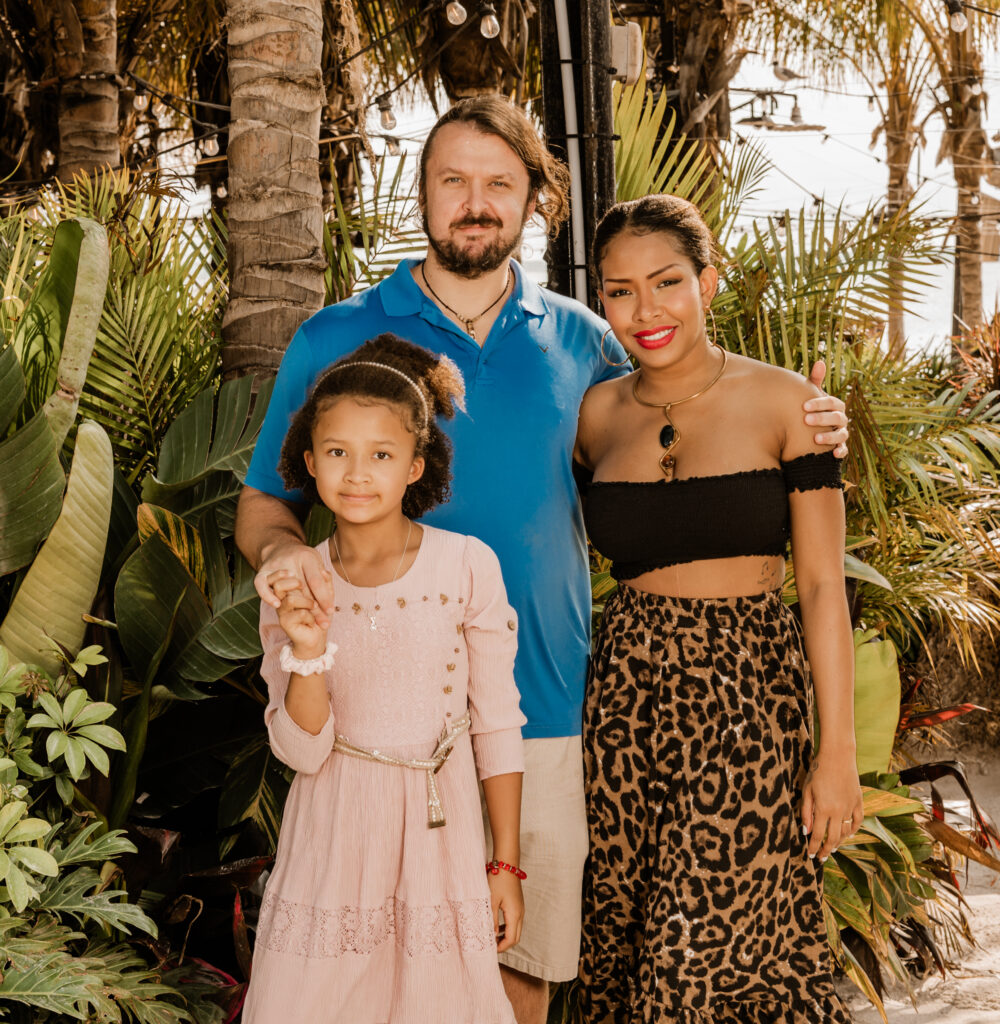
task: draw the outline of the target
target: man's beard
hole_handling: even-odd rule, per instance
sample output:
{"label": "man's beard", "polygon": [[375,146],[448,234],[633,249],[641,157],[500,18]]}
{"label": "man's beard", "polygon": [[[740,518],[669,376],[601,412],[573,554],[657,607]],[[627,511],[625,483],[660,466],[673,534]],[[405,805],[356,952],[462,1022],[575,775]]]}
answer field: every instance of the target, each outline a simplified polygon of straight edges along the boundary
{"label": "man's beard", "polygon": [[[474,279],[498,269],[521,245],[523,231],[527,218],[523,217],[517,233],[512,237],[506,237],[501,233],[483,248],[470,253],[449,239],[436,239],[430,234],[427,215],[423,213],[423,229],[441,267],[460,277]],[[502,223],[493,218],[468,216],[451,225],[451,229],[473,226],[502,228]]]}

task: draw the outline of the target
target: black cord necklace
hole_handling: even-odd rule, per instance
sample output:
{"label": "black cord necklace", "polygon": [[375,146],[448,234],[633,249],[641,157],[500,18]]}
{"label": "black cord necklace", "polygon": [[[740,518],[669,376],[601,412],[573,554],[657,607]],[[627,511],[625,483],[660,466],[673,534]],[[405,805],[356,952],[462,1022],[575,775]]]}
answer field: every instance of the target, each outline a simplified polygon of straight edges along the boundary
{"label": "black cord necklace", "polygon": [[463,316],[446,303],[435,291],[426,277],[424,266],[426,261],[422,261],[420,265],[421,278],[424,284],[437,303],[450,313],[464,325],[466,331],[474,341],[478,341],[475,330],[475,324],[495,307],[506,295],[510,284],[512,270],[508,264],[508,273],[503,290],[481,313],[471,318]]}

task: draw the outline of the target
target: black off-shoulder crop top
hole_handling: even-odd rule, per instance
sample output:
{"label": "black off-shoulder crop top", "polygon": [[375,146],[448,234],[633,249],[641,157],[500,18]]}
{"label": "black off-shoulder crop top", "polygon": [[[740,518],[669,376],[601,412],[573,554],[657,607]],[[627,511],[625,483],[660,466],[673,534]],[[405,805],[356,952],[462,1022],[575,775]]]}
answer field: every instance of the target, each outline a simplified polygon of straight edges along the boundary
{"label": "black off-shoulder crop top", "polygon": [[613,561],[611,573],[615,579],[628,580],[659,568],[701,560],[746,556],[784,556],[790,533],[788,492],[841,487],[841,461],[829,453],[810,453],[782,463],[780,468],[756,469],[728,474],[651,482],[593,482],[591,473],[575,462],[574,471],[582,496],[586,529],[595,548]]}

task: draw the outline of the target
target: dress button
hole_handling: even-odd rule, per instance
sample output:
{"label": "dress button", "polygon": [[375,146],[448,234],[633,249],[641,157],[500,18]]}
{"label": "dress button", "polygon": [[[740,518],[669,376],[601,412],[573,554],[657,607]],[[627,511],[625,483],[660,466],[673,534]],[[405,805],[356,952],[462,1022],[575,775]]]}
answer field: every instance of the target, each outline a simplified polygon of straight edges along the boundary
{"label": "dress button", "polygon": [[514,619],[508,620],[507,625],[508,629],[512,631],[516,629],[516,623]]}
{"label": "dress button", "polygon": [[445,694],[449,694],[453,692],[453,688],[451,685],[447,685],[443,687],[443,691]]}

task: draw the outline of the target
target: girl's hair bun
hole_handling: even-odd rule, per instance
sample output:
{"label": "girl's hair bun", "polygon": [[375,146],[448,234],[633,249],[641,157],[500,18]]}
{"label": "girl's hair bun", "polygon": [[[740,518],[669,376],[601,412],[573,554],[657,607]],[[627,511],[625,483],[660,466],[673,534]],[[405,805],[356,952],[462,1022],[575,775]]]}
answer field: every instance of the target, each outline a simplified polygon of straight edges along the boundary
{"label": "girl's hair bun", "polygon": [[453,417],[455,407],[465,413],[465,387],[462,375],[454,361],[447,356],[441,355],[434,364],[427,369],[424,375],[425,382],[431,394],[437,414],[442,414],[449,418]]}

